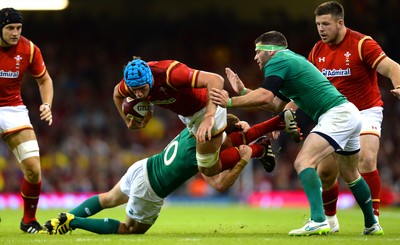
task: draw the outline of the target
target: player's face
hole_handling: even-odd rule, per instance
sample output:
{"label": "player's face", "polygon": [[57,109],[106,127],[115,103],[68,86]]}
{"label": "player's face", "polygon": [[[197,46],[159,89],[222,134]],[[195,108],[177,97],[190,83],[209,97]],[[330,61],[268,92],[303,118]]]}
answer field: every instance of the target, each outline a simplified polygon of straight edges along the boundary
{"label": "player's face", "polygon": [[[271,58],[270,51],[258,50],[256,50],[256,53],[254,59],[257,63],[261,71],[264,67],[268,62]],[[256,44],[260,44],[262,43],[258,43]]]}
{"label": "player's face", "polygon": [[316,17],[315,21],[319,35],[323,43],[336,44],[339,42],[338,37],[340,28],[343,23],[342,19],[337,20],[330,14],[326,14],[328,15],[324,15],[316,16]]}
{"label": "player's face", "polygon": [[137,87],[131,87],[130,90],[135,96],[134,100],[135,99],[143,99],[147,97],[150,91],[150,87],[149,84],[147,84]]}
{"label": "player's face", "polygon": [[22,24],[20,23],[12,23],[14,24],[9,24],[5,26],[4,27],[2,30],[2,36],[4,40],[1,40],[2,44],[4,44],[4,46],[12,46],[17,44],[21,36],[22,28]]}

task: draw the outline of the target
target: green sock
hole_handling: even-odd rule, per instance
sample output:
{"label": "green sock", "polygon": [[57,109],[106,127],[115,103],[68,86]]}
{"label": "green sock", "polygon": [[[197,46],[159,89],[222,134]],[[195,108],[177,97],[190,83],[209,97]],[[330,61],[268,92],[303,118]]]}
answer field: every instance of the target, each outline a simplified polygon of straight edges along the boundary
{"label": "green sock", "polygon": [[70,221],[70,226],[73,230],[77,228],[85,230],[99,234],[117,234],[119,228],[120,222],[120,221],[112,219],[107,218],[101,219],[95,219],[87,218],[75,217],[74,219]]}
{"label": "green sock", "polygon": [[370,227],[376,222],[373,211],[371,195],[370,190],[367,184],[364,179],[360,176],[361,177],[351,183],[348,184],[348,185],[354,196],[364,215],[364,219],[365,227]]}
{"label": "green sock", "polygon": [[68,212],[74,215],[76,217],[88,217],[93,215],[99,212],[103,209],[100,204],[98,195],[96,195],[86,200],[78,206],[70,211]]}
{"label": "green sock", "polygon": [[301,182],[306,195],[310,204],[311,214],[311,220],[318,222],[322,222],[326,219],[324,214],[322,196],[322,186],[320,178],[318,176],[317,171],[313,168],[307,168],[299,173],[299,178]]}

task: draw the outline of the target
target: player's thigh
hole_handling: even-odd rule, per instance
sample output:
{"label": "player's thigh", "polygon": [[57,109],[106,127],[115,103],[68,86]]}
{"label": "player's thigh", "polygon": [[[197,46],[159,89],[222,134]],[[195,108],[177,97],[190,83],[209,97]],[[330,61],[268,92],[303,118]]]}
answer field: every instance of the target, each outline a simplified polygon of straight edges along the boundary
{"label": "player's thigh", "polygon": [[16,147],[20,144],[27,141],[32,140],[36,140],[36,135],[33,129],[25,129],[20,131],[9,135],[4,139],[7,144],[10,148],[10,149],[14,149]]}
{"label": "player's thigh", "polygon": [[334,152],[334,148],[324,138],[319,135],[315,133],[311,133],[305,140],[303,145],[301,149],[296,158],[294,166],[298,174],[299,173],[306,168],[316,168],[319,163],[330,154]]}

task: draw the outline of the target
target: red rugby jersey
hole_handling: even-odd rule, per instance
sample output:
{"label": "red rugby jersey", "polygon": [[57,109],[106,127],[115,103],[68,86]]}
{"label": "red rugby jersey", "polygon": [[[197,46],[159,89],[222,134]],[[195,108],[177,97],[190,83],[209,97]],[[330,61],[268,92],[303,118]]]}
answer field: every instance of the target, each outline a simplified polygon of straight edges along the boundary
{"label": "red rugby jersey", "polygon": [[[154,85],[146,99],[161,107],[171,110],[171,111],[183,116],[190,116],[197,112],[206,106],[207,102],[207,88],[196,88],[198,75],[200,71],[190,68],[184,64],[174,60],[164,60],[160,61],[152,61],[147,63],[149,65],[154,78]],[[135,97],[131,92],[123,79],[119,82],[119,91],[122,96],[126,97],[128,96]]]}
{"label": "red rugby jersey", "polygon": [[347,28],[347,31],[343,40],[338,44],[333,46],[328,44],[325,44],[321,41],[317,42],[309,54],[308,60],[316,66],[332,83],[336,88],[361,110],[377,106],[383,106],[383,103],[378,85],[378,81],[376,69],[378,65],[386,56],[377,42],[370,37]]}
{"label": "red rugby jersey", "polygon": [[22,35],[17,45],[9,47],[0,47],[0,106],[12,106],[23,105],[21,94],[21,85],[23,80],[23,76],[26,70],[28,69],[34,78],[40,78],[45,74],[46,68],[40,49]]}

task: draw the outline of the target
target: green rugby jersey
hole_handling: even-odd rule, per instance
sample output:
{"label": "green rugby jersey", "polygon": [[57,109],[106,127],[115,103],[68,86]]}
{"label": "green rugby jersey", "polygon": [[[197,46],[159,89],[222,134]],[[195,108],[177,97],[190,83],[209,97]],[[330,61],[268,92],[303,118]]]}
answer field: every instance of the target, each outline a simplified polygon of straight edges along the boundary
{"label": "green rugby jersey", "polygon": [[153,156],[148,159],[147,164],[148,179],[152,188],[159,197],[164,198],[190,178],[195,175],[198,171],[196,156],[196,140],[190,133],[186,127],[178,136],[174,138],[162,152]]}
{"label": "green rugby jersey", "polygon": [[279,92],[291,100],[310,117],[316,122],[320,116],[330,109],[348,101],[345,96],[340,93],[322,74],[319,70],[304,57],[287,49],[277,52],[264,67],[264,76],[278,76],[284,80],[280,88]]}

